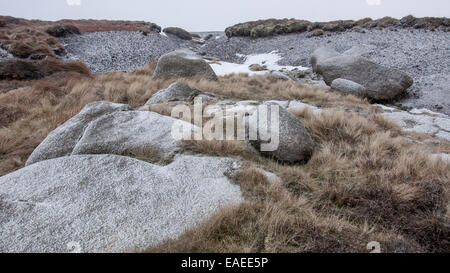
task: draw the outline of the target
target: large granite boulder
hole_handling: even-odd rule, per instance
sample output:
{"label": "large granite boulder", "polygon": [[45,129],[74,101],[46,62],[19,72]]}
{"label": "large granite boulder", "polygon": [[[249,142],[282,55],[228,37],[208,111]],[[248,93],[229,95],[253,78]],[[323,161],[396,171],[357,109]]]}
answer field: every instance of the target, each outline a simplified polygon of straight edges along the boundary
{"label": "large granite boulder", "polygon": [[[183,122],[168,116],[164,116],[154,112],[146,111],[129,111],[127,112],[117,112],[102,116],[89,123],[81,137],[73,148],[72,155],[79,154],[138,154],[144,149],[152,149],[153,156],[164,158],[169,157],[175,153],[178,149],[177,141],[171,136],[172,128],[175,122]],[[193,127],[193,125],[186,123],[187,126]]]}
{"label": "large granite boulder", "polygon": [[[78,114],[52,132],[33,152],[25,165],[30,165],[34,163],[48,159],[72,155],[87,154],[138,154],[146,150],[152,151],[152,156],[164,159],[173,155],[178,149],[178,143],[172,136],[172,127],[175,122],[184,122],[170,117],[161,115],[157,113],[148,111],[131,111],[128,105],[117,104],[106,102],[96,102],[88,105]],[[190,126],[194,129],[193,125],[186,123],[186,126]]]}
{"label": "large granite boulder", "polygon": [[168,28],[164,28],[163,31],[164,32],[168,34],[174,35],[179,38],[186,40],[192,40],[192,34],[185,30],[181,28],[177,27],[166,27]]}
{"label": "large granite boulder", "polygon": [[70,155],[90,122],[103,115],[119,111],[126,111],[131,110],[130,106],[122,104],[119,104],[103,101],[94,102],[87,105],[82,109],[80,113],[73,117],[50,133],[46,138],[33,152],[27,160],[26,165],[28,165],[48,159]]}
{"label": "large granite boulder", "polygon": [[[250,116],[248,120],[249,139],[251,144],[264,155],[269,156],[286,163],[304,163],[308,161],[312,155],[315,144],[307,130],[299,119],[294,115],[276,103],[267,102],[257,108]],[[274,143],[279,142],[275,150],[269,151],[264,151],[261,149],[263,144],[267,144],[271,142]],[[269,140],[261,135],[261,130],[266,131],[266,127],[272,137],[278,134],[278,141],[277,141],[271,137]],[[276,126],[276,121],[272,119],[272,110],[278,111],[278,126]],[[267,107],[267,116],[264,117],[261,111],[262,107]],[[257,136],[256,140],[252,139],[252,135]],[[257,122],[258,126],[253,126],[249,123],[255,124]],[[272,132],[272,127],[275,129]],[[264,127],[260,125],[265,124]]]}
{"label": "large granite boulder", "polygon": [[333,49],[325,47],[315,51],[311,59],[311,63],[315,72],[322,75],[327,85],[331,85],[334,80],[339,78],[352,81],[365,87],[365,92],[356,95],[376,100],[390,100],[405,92],[413,83],[413,79],[406,74],[398,70],[379,65],[365,58],[358,54],[348,54],[350,53],[340,54]]}
{"label": "large granite boulder", "polygon": [[242,200],[239,186],[231,183],[225,174],[231,173],[239,164],[232,159],[215,157],[177,156],[171,165],[160,166],[131,158],[113,155],[83,155],[66,157],[43,161],[24,168],[0,178],[0,252],[73,252],[125,252],[142,251],[167,239],[176,238],[185,231],[211,216],[225,206],[239,204]]}
{"label": "large granite boulder", "polygon": [[199,56],[193,52],[189,50],[185,49],[181,49],[166,54],[162,56],[159,60],[155,71],[153,75],[153,79],[162,78],[166,79],[173,78],[203,78],[211,80],[218,80],[217,76],[209,64]]}

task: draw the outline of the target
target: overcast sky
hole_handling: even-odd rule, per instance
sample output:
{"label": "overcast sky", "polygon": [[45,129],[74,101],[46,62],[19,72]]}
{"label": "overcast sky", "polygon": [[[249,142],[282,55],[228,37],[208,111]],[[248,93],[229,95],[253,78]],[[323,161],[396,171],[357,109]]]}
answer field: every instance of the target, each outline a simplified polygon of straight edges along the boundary
{"label": "overcast sky", "polygon": [[326,21],[338,19],[358,19],[366,17],[379,18],[386,16],[400,18],[409,14],[419,17],[429,16],[442,17],[450,17],[450,0],[297,0],[124,0],[0,0],[0,14],[29,19],[55,20],[64,19],[105,19],[142,20],[157,23],[163,27],[172,26],[179,26],[191,31],[222,30],[228,26],[241,22],[259,19],[274,18],[290,18],[305,19],[313,21]]}

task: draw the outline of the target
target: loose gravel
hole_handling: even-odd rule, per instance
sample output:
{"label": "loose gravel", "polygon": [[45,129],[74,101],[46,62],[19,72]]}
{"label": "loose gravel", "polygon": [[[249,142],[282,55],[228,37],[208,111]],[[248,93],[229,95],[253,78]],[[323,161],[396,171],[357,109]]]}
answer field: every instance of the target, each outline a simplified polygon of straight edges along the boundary
{"label": "loose gravel", "polygon": [[409,29],[370,29],[364,33],[354,32],[330,33],[320,37],[306,38],[307,33],[300,33],[253,39],[246,37],[235,37],[228,39],[223,32],[216,32],[200,33],[213,35],[203,46],[190,41],[181,40],[175,37],[156,34],[145,36],[138,32],[117,31],[113,32],[92,33],[60,39],[67,51],[67,58],[80,60],[87,64],[93,72],[100,73],[115,71],[131,71],[148,63],[151,58],[155,60],[165,53],[181,48],[191,48],[206,56],[216,58],[224,61],[241,63],[245,61],[244,55],[267,53],[276,50],[284,58],[278,63],[282,65],[310,67],[309,59],[314,50],[325,45],[331,46],[342,52],[355,45],[362,44],[373,46],[374,50],[365,56],[377,63],[389,67],[396,68],[409,74],[415,81],[414,85],[408,90],[408,94],[399,99],[396,103],[406,107],[425,108],[450,115],[450,36],[449,32]]}
{"label": "loose gravel", "polygon": [[191,46],[191,42],[182,40],[174,37],[169,37],[158,34],[150,34],[146,36],[139,32],[121,31],[112,31],[110,32],[97,32],[80,35],[73,35],[65,38],[61,38],[60,41],[65,47],[67,53],[65,58],[71,60],[79,60],[83,62],[95,73],[104,73],[118,71],[132,71],[147,64],[152,60],[156,60],[162,55],[166,53],[177,49]]}

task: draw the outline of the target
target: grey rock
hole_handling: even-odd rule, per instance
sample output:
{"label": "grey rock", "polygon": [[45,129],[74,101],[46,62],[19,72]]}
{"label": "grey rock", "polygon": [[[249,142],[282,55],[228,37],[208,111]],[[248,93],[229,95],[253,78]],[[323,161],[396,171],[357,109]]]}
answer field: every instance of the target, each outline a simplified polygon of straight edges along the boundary
{"label": "grey rock", "polygon": [[185,30],[181,28],[177,27],[168,27],[163,29],[163,33],[164,31],[165,33],[177,36],[179,38],[186,40],[190,40],[193,38],[192,34]]}
{"label": "grey rock", "polygon": [[329,85],[336,79],[341,78],[353,81],[365,87],[366,91],[361,96],[378,100],[390,100],[405,92],[413,83],[413,79],[406,74],[398,70],[379,65],[359,55],[353,55],[343,54],[332,57],[336,52],[325,48],[321,48],[314,54],[311,60],[315,71],[323,76],[325,82]]}
{"label": "grey rock", "polygon": [[71,154],[73,149],[83,134],[89,123],[103,115],[118,111],[124,111],[131,110],[130,106],[122,104],[119,104],[103,101],[91,103],[85,106],[80,113],[70,119],[49,134],[44,140],[33,152],[27,160],[26,165],[28,165],[48,159],[66,156]]}
{"label": "grey rock", "polygon": [[[177,141],[172,136],[171,132],[174,122],[179,120],[170,117],[161,115],[157,113],[148,111],[129,111],[125,112],[117,112],[102,116],[89,123],[82,136],[73,148],[72,155],[83,154],[116,154],[120,155],[127,154],[135,154],[140,152],[144,149],[152,149],[153,156],[162,159],[172,156],[178,149]],[[191,126],[193,130],[195,128],[190,124],[186,122],[186,126]]]}
{"label": "grey rock", "polygon": [[321,47],[316,50],[313,53],[311,57],[310,62],[312,66],[314,72],[316,72],[317,68],[317,64],[321,63],[326,60],[341,55],[334,48],[330,47]]}
{"label": "grey rock", "polygon": [[332,88],[339,91],[356,95],[361,96],[366,92],[365,87],[359,84],[349,80],[339,78],[332,81],[331,88]]}
{"label": "grey rock", "polygon": [[159,166],[127,157],[111,155],[85,155],[58,158],[40,162],[24,168],[0,178],[0,207],[2,211],[0,215],[0,252],[11,252],[54,253],[71,252],[73,246],[79,246],[78,251],[87,253],[110,252],[127,252],[142,251],[167,239],[177,238],[186,230],[205,220],[225,206],[239,204],[243,199],[238,185],[231,184],[224,173],[232,173],[238,162],[228,158],[185,156],[177,156],[174,162],[166,166]]}
{"label": "grey rock", "polygon": [[271,74],[275,79],[282,80],[290,80],[290,78],[285,74],[279,71],[272,71]]}
{"label": "grey rock", "polygon": [[[306,162],[309,160],[312,155],[315,145],[308,131],[297,117],[282,107],[277,104],[268,102],[263,104],[268,106],[267,120],[258,121],[259,124],[267,122],[267,128],[271,128],[272,124],[271,113],[272,110],[270,106],[275,105],[279,112],[279,127],[275,129],[279,131],[279,143],[278,148],[273,151],[260,152],[264,155],[276,158],[281,161],[289,163]],[[264,141],[259,133],[257,140],[250,139],[250,143],[258,150],[261,151],[261,145],[271,141]],[[249,122],[255,122],[261,117],[259,107],[249,118]],[[255,135],[259,125],[257,126],[249,126],[249,136]]]}
{"label": "grey rock", "polygon": [[[138,154],[151,151],[154,158],[163,160],[171,157],[174,153],[178,151],[178,144],[171,134],[172,127],[175,121],[180,122],[184,122],[176,119],[153,112],[147,111],[132,111],[128,105],[117,104],[105,102],[96,102],[88,105],[78,114],[52,132],[47,137],[33,152],[25,165],[30,165],[34,163],[48,159],[72,155],[87,154]],[[185,126],[191,126],[194,131],[194,126],[187,122]]]}
{"label": "grey rock", "polygon": [[218,80],[217,76],[209,64],[199,56],[190,50],[185,49],[181,50],[177,50],[166,54],[161,57],[158,62],[156,69],[154,73],[153,78],[199,78],[203,78],[211,80]]}
{"label": "grey rock", "polygon": [[175,82],[166,89],[161,90],[156,93],[146,102],[145,106],[152,104],[166,103],[173,104],[185,103],[192,104],[195,98],[198,97],[202,98],[202,102],[214,102],[219,99],[215,95],[210,93],[202,92],[198,90],[190,88],[188,85],[181,82]]}
{"label": "grey rock", "polygon": [[188,85],[181,82],[175,82],[166,89],[161,90],[155,93],[146,103],[147,104],[167,103],[170,102],[192,102],[194,98],[200,94],[200,91],[190,88]]}

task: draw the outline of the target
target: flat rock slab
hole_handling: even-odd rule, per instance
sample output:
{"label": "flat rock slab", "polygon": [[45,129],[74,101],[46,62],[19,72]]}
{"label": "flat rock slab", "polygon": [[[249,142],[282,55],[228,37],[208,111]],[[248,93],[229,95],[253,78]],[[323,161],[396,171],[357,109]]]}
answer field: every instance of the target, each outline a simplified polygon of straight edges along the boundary
{"label": "flat rock slab", "polygon": [[118,252],[141,251],[170,238],[174,238],[213,214],[226,205],[238,204],[243,200],[238,186],[230,183],[225,174],[234,170],[240,164],[229,158],[185,156],[177,156],[172,164],[165,166],[155,165],[127,157],[111,155],[84,155],[58,158],[37,163],[0,178],[0,252],[71,252],[73,246],[82,252]]}
{"label": "flat rock slab", "polygon": [[410,132],[414,132],[432,135],[433,136],[448,140],[450,140],[450,117],[444,114],[433,112],[429,110],[425,109],[413,109],[409,111],[400,111],[394,108],[384,106],[380,105],[376,105],[384,110],[383,116],[390,119],[395,121],[403,130]]}

